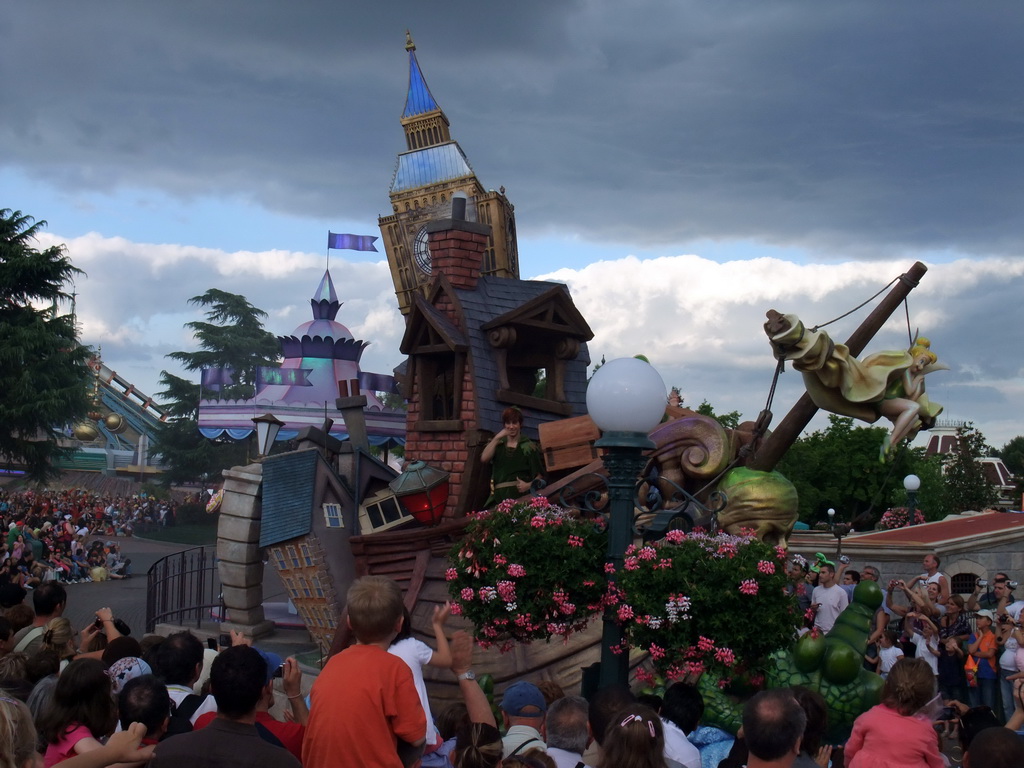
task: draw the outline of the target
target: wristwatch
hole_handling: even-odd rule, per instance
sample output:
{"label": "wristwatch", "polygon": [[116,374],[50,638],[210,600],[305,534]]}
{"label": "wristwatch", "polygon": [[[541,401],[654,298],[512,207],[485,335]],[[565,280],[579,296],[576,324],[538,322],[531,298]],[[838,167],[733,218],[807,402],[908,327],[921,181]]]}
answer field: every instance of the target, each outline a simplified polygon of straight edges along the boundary
{"label": "wristwatch", "polygon": [[476,681],[476,673],[471,669],[462,673],[457,676],[459,680],[467,680]]}

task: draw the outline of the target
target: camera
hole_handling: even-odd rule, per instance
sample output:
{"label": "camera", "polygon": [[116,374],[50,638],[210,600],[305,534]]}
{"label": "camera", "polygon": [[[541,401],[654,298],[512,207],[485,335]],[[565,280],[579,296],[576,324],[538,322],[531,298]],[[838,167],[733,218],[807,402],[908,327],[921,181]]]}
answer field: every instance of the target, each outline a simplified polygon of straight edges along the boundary
{"label": "camera", "polygon": [[230,635],[226,633],[221,633],[219,636],[217,641],[219,646],[222,648],[226,648],[231,647],[232,644]]}
{"label": "camera", "polygon": [[839,558],[840,563],[844,564],[848,564],[850,563],[850,559],[848,556],[844,555]]}
{"label": "camera", "polygon": [[1019,582],[1013,581],[1012,580],[1007,582],[1007,585],[1010,590],[1017,588]]}
{"label": "camera", "polygon": [[998,617],[998,622],[1002,624],[1011,623],[1013,620],[1011,616],[1005,614]]}
{"label": "camera", "polygon": [[990,582],[986,579],[979,579],[976,581],[976,585],[983,588],[988,586]]}
{"label": "camera", "polygon": [[891,590],[896,588],[898,586],[898,582],[896,579],[892,579],[888,584],[888,588]]}

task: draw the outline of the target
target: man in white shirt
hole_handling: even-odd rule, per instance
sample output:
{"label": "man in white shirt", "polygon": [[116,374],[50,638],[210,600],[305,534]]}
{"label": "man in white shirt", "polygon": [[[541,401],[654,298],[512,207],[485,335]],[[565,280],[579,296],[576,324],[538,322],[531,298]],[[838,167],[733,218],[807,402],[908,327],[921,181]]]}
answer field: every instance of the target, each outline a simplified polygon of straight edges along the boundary
{"label": "man in white shirt", "polygon": [[505,692],[500,705],[506,734],[503,738],[503,759],[535,748],[546,751],[544,731],[544,721],[547,705],[540,690],[532,683],[521,681],[511,685]]}
{"label": "man in white shirt", "polygon": [[704,703],[701,695],[695,686],[680,682],[676,682],[666,690],[660,715],[664,727],[665,749],[665,757],[676,762],[686,768],[701,768],[701,757],[698,749],[688,741],[688,735],[695,730],[704,711]]}
{"label": "man in white shirt", "polygon": [[849,605],[849,599],[843,589],[835,583],[835,566],[827,562],[820,565],[819,572],[819,585],[815,587],[812,593],[812,607],[815,611],[814,626],[826,633],[831,630],[840,613]]}
{"label": "man in white shirt", "polygon": [[546,720],[547,753],[554,761],[558,768],[591,768],[583,762],[582,755],[591,740],[588,718],[588,705],[586,700],[581,697],[565,697],[552,702],[548,710]]}

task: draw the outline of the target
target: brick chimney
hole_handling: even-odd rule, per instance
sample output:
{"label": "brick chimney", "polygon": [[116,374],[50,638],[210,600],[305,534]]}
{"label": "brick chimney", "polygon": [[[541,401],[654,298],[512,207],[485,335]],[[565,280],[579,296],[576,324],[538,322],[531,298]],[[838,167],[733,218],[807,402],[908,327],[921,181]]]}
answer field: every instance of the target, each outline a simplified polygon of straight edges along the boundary
{"label": "brick chimney", "polygon": [[465,220],[466,198],[462,193],[456,193],[452,199],[452,218],[432,221],[425,226],[428,234],[432,274],[444,274],[453,287],[474,291],[481,272],[483,253],[487,246],[491,231],[490,225]]}

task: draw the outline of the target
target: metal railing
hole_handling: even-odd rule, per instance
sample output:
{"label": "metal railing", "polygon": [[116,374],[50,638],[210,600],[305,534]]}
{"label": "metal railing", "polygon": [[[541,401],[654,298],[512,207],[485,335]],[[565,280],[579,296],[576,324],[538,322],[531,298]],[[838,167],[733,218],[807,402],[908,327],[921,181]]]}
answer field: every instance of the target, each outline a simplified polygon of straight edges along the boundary
{"label": "metal railing", "polygon": [[147,574],[146,632],[153,632],[158,622],[184,626],[194,623],[196,628],[200,628],[204,619],[210,621],[215,609],[223,616],[223,603],[214,547],[194,547],[168,556],[154,563]]}

